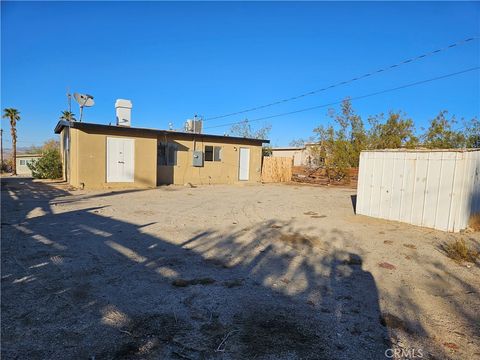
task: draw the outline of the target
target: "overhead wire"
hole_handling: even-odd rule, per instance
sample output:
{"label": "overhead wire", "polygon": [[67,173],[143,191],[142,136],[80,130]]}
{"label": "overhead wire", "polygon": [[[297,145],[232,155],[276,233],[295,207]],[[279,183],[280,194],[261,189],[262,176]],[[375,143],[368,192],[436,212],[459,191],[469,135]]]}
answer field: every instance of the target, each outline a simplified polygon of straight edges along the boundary
{"label": "overhead wire", "polygon": [[394,64],[372,71],[356,77],[314,90],[295,96],[279,100],[269,103],[221,115],[203,118],[203,121],[210,121],[254,111],[281,104],[325,91],[337,87],[341,86],[390,70],[406,64],[414,62],[429,56],[431,56],[450,49],[470,42],[478,39],[478,37],[469,37],[444,47],[418,55]]}
{"label": "overhead wire", "polygon": [[[480,69],[480,66],[474,67],[451,73],[427,79],[414,82],[391,88],[382,90],[367,94],[353,97],[349,97],[348,99],[353,100],[357,100],[379,95],[382,94],[419,85],[451,77],[473,71]],[[244,120],[222,124],[206,127],[203,129],[209,129],[222,127],[234,125],[239,124],[246,122],[255,122],[299,113],[313,110],[327,107],[339,104],[343,102],[345,99],[344,97],[343,99],[324,104],[296,110],[263,117],[258,118],[250,120]]]}

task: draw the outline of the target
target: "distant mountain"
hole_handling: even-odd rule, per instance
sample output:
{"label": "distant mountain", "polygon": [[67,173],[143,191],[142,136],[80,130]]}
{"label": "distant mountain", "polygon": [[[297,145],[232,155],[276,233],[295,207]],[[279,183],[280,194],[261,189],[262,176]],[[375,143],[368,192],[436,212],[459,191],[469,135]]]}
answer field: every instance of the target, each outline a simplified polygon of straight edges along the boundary
{"label": "distant mountain", "polygon": [[[17,147],[17,154],[34,153],[38,153],[41,151],[40,148],[32,148],[32,146],[26,146],[28,147],[22,146],[24,147]],[[12,149],[10,148],[4,148],[3,151],[3,155],[5,159],[6,159],[12,156]]]}

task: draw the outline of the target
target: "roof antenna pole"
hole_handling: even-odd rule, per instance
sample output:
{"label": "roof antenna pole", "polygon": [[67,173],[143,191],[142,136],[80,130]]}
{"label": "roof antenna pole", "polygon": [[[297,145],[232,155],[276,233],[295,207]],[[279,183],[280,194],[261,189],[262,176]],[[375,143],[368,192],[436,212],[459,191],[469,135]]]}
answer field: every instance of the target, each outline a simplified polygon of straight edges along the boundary
{"label": "roof antenna pole", "polygon": [[68,106],[68,110],[71,114],[71,95],[69,87],[67,87],[67,92],[66,96],[67,95]]}
{"label": "roof antenna pole", "polygon": [[80,109],[80,113],[79,122],[82,122],[83,111],[83,107],[81,104]]}

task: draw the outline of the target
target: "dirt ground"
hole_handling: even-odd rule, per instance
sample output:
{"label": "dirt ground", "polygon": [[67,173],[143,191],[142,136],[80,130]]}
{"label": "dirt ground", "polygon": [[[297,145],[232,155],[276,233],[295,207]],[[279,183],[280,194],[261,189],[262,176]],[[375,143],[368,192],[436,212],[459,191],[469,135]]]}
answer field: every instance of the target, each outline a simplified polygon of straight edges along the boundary
{"label": "dirt ground", "polygon": [[480,234],[453,234],[354,215],[351,197],[356,190],[302,185],[279,185],[175,187],[169,186],[151,190],[106,191],[102,192],[70,191],[63,184],[34,182],[27,179],[3,178],[2,183],[2,252],[1,356],[5,359],[384,359],[395,353],[394,358],[457,359],[480,359],[480,264],[458,264],[446,257],[440,248],[443,242],[459,237],[480,247]]}

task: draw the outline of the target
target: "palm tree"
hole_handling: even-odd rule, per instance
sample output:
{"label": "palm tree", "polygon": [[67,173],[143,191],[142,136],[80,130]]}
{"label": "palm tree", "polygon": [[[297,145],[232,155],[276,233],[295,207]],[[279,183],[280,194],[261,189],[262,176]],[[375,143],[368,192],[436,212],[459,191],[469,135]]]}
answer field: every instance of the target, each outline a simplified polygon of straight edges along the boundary
{"label": "palm tree", "polygon": [[5,108],[4,111],[3,118],[7,118],[10,120],[11,132],[12,142],[13,152],[12,173],[13,175],[17,175],[16,168],[16,147],[17,137],[16,128],[16,124],[20,119],[20,113],[17,109],[11,108]]}
{"label": "palm tree", "polygon": [[60,117],[60,120],[72,121],[76,121],[75,114],[69,111],[62,111],[62,113]]}

